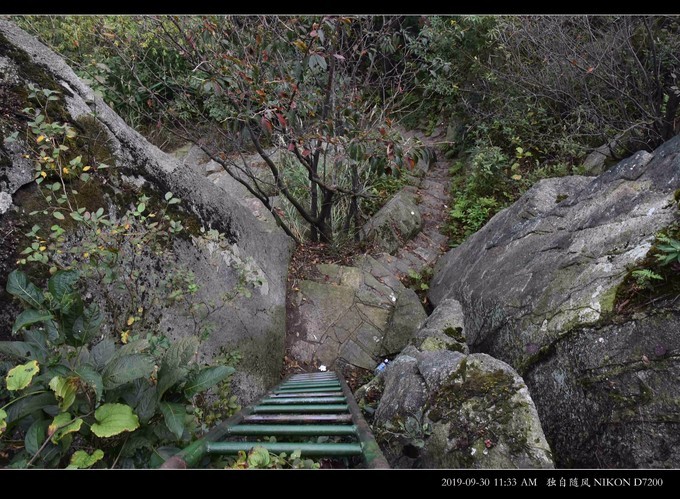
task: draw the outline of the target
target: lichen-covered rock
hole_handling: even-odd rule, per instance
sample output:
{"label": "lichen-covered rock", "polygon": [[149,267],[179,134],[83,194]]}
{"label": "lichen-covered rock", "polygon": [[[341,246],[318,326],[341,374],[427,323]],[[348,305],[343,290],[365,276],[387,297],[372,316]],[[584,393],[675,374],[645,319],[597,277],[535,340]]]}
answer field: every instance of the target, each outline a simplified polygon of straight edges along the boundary
{"label": "lichen-covered rock", "polygon": [[392,254],[400,248],[407,241],[413,237],[420,231],[422,224],[421,216],[413,194],[403,189],[386,203],[363,227],[361,233],[364,240],[385,252]]}
{"label": "lichen-covered rock", "polygon": [[299,282],[291,300],[293,305],[289,318],[289,327],[294,338],[291,353],[298,361],[310,364],[318,363],[333,366],[338,359],[352,365],[366,369],[373,369],[384,356],[397,353],[405,346],[426,318],[426,314],[414,290],[405,288],[401,282],[393,276],[387,277],[389,273],[381,264],[371,257],[364,257],[357,262],[357,267],[322,264],[316,266],[317,277]]}
{"label": "lichen-covered rock", "polygon": [[[285,321],[285,287],[288,263],[293,243],[266,213],[256,218],[249,207],[170,155],[163,153],[131,128],[80,80],[62,58],[7,20],[0,20],[0,67],[6,70],[0,80],[0,103],[3,112],[25,108],[25,88],[30,81],[38,86],[58,91],[61,100],[57,119],[75,124],[87,148],[88,157],[111,166],[105,185],[94,176],[91,184],[98,206],[109,208],[113,216],[126,210],[132,198],[142,192],[156,201],[169,191],[182,200],[183,222],[187,229],[185,236],[174,238],[172,245],[176,261],[168,262],[141,249],[136,264],[138,269],[149,269],[148,275],[143,275],[143,295],[151,300],[160,283],[181,270],[194,273],[201,287],[195,298],[211,311],[210,318],[218,327],[203,345],[201,354],[211,357],[223,347],[241,352],[243,360],[235,377],[236,391],[243,403],[250,402],[278,381],[284,353]],[[29,151],[20,136],[16,141],[0,141],[0,190],[4,207],[11,197],[12,205],[4,214],[0,213],[0,236],[3,242],[0,259],[0,336],[9,330],[14,312],[7,313],[12,303],[4,290],[6,276],[16,259],[15,235],[31,229],[18,226],[30,222],[27,208],[36,194],[29,187],[16,191],[33,180],[33,164],[23,156]],[[196,334],[194,324],[181,302],[160,307],[159,331],[173,339],[186,334]],[[252,294],[251,298],[232,296],[238,287],[247,288]],[[211,228],[224,235],[219,241],[206,237]],[[3,125],[2,134],[5,139],[12,132]],[[122,276],[130,276],[131,269],[121,269]]]}
{"label": "lichen-covered rock", "polygon": [[670,300],[657,301],[645,317],[616,317],[615,296],[626,275],[647,256],[657,232],[677,220],[678,209],[675,195],[680,185],[680,138],[676,137],[651,153],[639,152],[595,178],[573,177],[540,181],[512,206],[495,216],[486,226],[440,260],[436,268],[429,295],[435,305],[450,297],[461,302],[465,315],[465,335],[472,351],[484,351],[511,364],[524,375],[559,464],[566,466],[594,467],[679,466],[678,443],[679,360],[671,353],[680,347],[678,336],[667,333],[678,328],[678,305]]}
{"label": "lichen-covered rock", "polygon": [[448,298],[433,313],[412,341],[387,368],[357,393],[367,412],[379,401],[374,411],[373,426],[386,457],[395,468],[553,468],[550,448],[545,439],[534,403],[522,378],[508,364],[484,354],[466,355],[467,348],[451,348],[465,341],[462,329],[456,330],[457,341],[442,330],[452,329],[464,320],[460,304]]}

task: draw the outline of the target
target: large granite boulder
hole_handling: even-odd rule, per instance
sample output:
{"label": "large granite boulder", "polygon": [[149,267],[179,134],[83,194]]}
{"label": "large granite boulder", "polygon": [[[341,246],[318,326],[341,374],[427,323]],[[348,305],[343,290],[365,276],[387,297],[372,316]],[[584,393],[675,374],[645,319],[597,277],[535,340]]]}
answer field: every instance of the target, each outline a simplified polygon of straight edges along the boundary
{"label": "large granite boulder", "polygon": [[675,353],[680,347],[678,305],[674,299],[660,300],[632,315],[619,316],[615,305],[618,292],[628,273],[645,259],[653,245],[656,233],[678,219],[677,190],[680,186],[680,138],[676,137],[651,153],[640,151],[597,177],[570,177],[540,181],[512,206],[496,215],[486,226],[439,260],[428,296],[435,305],[450,297],[461,302],[465,315],[465,332],[471,351],[488,353],[511,364],[522,374],[530,390],[558,464],[565,466],[596,467],[677,467],[680,463],[680,366]]}
{"label": "large granite boulder", "polygon": [[536,409],[523,380],[509,365],[486,354],[466,354],[464,319],[459,302],[449,299],[437,307],[411,343],[376,379],[357,392],[357,398],[366,408],[372,400],[379,399],[373,420],[373,426],[386,456],[395,468],[553,468],[550,450],[543,433]]}
{"label": "large granite boulder", "polygon": [[392,254],[400,248],[409,240],[418,234],[422,226],[421,214],[417,206],[414,194],[408,190],[404,189],[391,198],[363,227],[361,233],[363,239],[382,251]]}
{"label": "large granite boulder", "polygon": [[[166,282],[180,271],[193,274],[200,287],[193,299],[203,304],[216,328],[203,344],[201,353],[210,358],[224,348],[241,351],[243,360],[235,377],[235,390],[242,402],[251,402],[278,381],[284,355],[285,321],[285,282],[293,243],[276,225],[271,215],[265,212],[257,217],[237,199],[173,157],[159,150],[131,128],[79,79],[62,58],[8,21],[0,19],[0,93],[3,139],[26,124],[11,119],[25,107],[28,83],[58,91],[60,101],[53,119],[72,123],[78,131],[83,157],[91,158],[92,164],[107,163],[110,167],[106,173],[93,175],[89,187],[96,199],[85,201],[106,208],[111,217],[126,210],[131,200],[142,194],[150,197],[150,206],[170,191],[181,201],[184,236],[172,239],[172,262],[142,248],[135,264],[143,279],[144,299],[150,302],[160,283]],[[8,273],[15,265],[19,236],[30,229],[32,220],[28,213],[38,194],[33,183],[33,165],[24,157],[30,150],[20,133],[15,142],[0,142],[0,312],[0,336],[6,336],[17,311],[4,290]],[[173,339],[186,334],[196,334],[194,317],[189,316],[185,304],[157,306],[158,331]],[[122,279],[135,273],[132,268],[122,268]],[[235,296],[236,289],[249,290]]]}

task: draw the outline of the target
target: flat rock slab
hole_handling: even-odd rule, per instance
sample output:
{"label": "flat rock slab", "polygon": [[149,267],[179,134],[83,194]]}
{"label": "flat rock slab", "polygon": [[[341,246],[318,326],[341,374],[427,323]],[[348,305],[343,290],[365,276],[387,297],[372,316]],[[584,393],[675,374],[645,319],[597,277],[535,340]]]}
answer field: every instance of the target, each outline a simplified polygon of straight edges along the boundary
{"label": "flat rock slab", "polygon": [[295,337],[289,353],[300,362],[333,366],[340,359],[349,364],[366,369],[374,369],[383,356],[397,353],[405,346],[426,318],[426,314],[415,292],[404,287],[387,268],[371,257],[362,257],[357,263],[357,267],[322,264],[315,266],[318,276],[311,280],[301,281],[294,290],[290,300],[292,311],[289,316],[290,333]]}

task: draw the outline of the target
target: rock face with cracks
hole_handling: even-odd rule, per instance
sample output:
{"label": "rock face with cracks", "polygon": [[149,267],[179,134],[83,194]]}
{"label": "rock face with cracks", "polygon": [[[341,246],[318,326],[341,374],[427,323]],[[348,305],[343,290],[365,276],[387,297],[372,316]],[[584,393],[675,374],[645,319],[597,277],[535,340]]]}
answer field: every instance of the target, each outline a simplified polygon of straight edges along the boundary
{"label": "rock face with cracks", "polygon": [[349,364],[366,369],[373,369],[383,356],[397,353],[406,345],[425,318],[426,314],[415,292],[407,288],[376,260],[368,256],[360,259],[354,267],[325,264],[316,265],[317,277],[299,282],[291,301],[293,305],[289,320],[289,329],[296,335],[290,352],[299,361],[311,364],[315,363],[333,366],[338,359]]}
{"label": "rock face with cracks", "polygon": [[523,373],[559,465],[583,467],[677,467],[680,463],[680,384],[678,304],[672,299],[657,300],[654,305],[629,316],[618,316],[615,307],[617,292],[627,274],[644,260],[653,245],[656,233],[678,219],[677,190],[680,186],[680,137],[673,138],[651,153],[640,151],[597,177],[570,177],[540,181],[512,206],[496,215],[486,226],[438,262],[428,297],[436,305],[448,298],[460,301],[465,315],[465,329],[470,351],[485,352],[507,362]]}
{"label": "rock face with cracks", "polygon": [[[252,401],[277,382],[282,364],[285,332],[285,281],[293,243],[275,224],[271,216],[256,217],[237,199],[173,157],[162,152],[133,130],[80,80],[62,58],[8,21],[0,20],[0,90],[7,95],[19,95],[29,82],[59,90],[64,102],[62,120],[74,123],[79,130],[95,127],[104,146],[107,161],[122,181],[121,190],[137,190],[153,198],[170,191],[181,200],[185,211],[185,226],[195,227],[188,237],[173,239],[173,249],[178,259],[170,265],[155,262],[152,257],[140,267],[155,268],[159,274],[156,278],[149,278],[148,288],[153,288],[153,283],[182,267],[194,273],[201,289],[196,297],[198,301],[216,301],[219,309],[211,318],[218,327],[203,345],[200,353],[211,358],[223,347],[241,352],[243,360],[235,377],[235,391],[243,403]],[[27,147],[19,140],[11,144],[6,141],[2,147],[0,160],[0,225],[27,215],[17,191],[32,181],[32,164],[22,157]],[[163,309],[158,330],[172,338],[191,333],[190,321],[182,307],[170,306]],[[221,295],[232,293],[236,285],[244,285],[252,289],[252,297],[221,302]],[[203,237],[198,227],[217,230],[225,236],[219,242]],[[125,210],[126,206],[115,206],[115,196],[102,193],[101,203],[116,211]],[[0,284],[0,304],[9,303],[4,280]],[[3,331],[11,326],[12,315],[0,314]],[[11,105],[8,97],[2,106]],[[3,259],[13,257],[2,252]]]}

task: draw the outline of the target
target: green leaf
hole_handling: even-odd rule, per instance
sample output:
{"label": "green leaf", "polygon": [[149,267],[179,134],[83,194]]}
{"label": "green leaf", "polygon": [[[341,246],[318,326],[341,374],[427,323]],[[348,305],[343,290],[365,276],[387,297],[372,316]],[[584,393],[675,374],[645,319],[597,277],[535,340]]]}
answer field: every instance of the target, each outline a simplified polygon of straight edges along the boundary
{"label": "green leaf", "polygon": [[95,412],[95,418],[97,422],[91,426],[92,432],[97,436],[103,438],[114,436],[127,431],[133,431],[139,427],[139,422],[138,418],[134,413],[131,407],[127,405],[115,403],[116,404],[105,404],[99,407]]}
{"label": "green leaf", "polygon": [[137,209],[137,210],[139,213],[143,213],[145,211],[146,207],[145,203],[139,203]]}
{"label": "green leaf", "polygon": [[86,451],[80,450],[76,451],[72,456],[69,464],[65,469],[88,469],[104,457],[104,453],[101,449],[97,449],[90,456]]}
{"label": "green leaf", "polygon": [[7,426],[7,424],[6,420],[8,415],[7,414],[4,410],[0,409],[0,435],[3,433]]}
{"label": "green leaf", "polygon": [[6,376],[6,380],[7,390],[14,391],[22,390],[28,386],[29,386],[34,376],[39,373],[40,369],[37,361],[33,360],[25,364],[19,365],[11,369]]}
{"label": "green leaf", "polygon": [[166,192],[164,198],[167,202],[168,201],[173,197],[173,193],[171,192]]}
{"label": "green leaf", "polygon": [[186,414],[186,409],[184,405],[175,403],[161,402],[160,405],[160,409],[164,417],[166,425],[171,432],[180,440],[185,429],[185,424],[184,422]]}
{"label": "green leaf", "polygon": [[51,441],[55,444],[66,435],[79,431],[84,421],[80,418],[73,419],[70,413],[62,412],[57,415],[48,427],[48,434],[51,438]]}
{"label": "green leaf", "polygon": [[50,393],[38,393],[22,399],[14,403],[7,409],[8,417],[8,422],[12,423],[19,420],[28,415],[52,405],[56,405],[57,403],[53,393],[49,392]]}
{"label": "green leaf", "polygon": [[271,463],[269,452],[267,449],[261,446],[255,446],[250,452],[248,456],[248,463],[249,467],[256,468],[267,468]]}
{"label": "green leaf", "polygon": [[61,212],[57,211],[56,210],[53,214],[54,218],[55,218],[59,220],[64,220],[65,217],[64,216]]}
{"label": "green leaf", "polygon": [[9,274],[6,288],[7,292],[19,298],[32,307],[39,309],[44,301],[44,297],[42,293],[28,278],[25,273],[18,270],[14,270]]}
{"label": "green leaf", "polygon": [[49,383],[49,387],[54,391],[56,395],[61,401],[59,405],[62,411],[68,410],[75,400],[77,389],[77,377],[70,377],[66,378],[59,376],[54,376]]}
{"label": "green leaf", "polygon": [[27,431],[24,441],[26,451],[31,455],[35,455],[43,443],[46,437],[46,432],[49,425],[49,421],[44,419],[40,419],[33,422]]}
{"label": "green leaf", "polygon": [[101,400],[103,393],[103,383],[102,376],[92,367],[90,365],[84,364],[75,369],[75,373],[88,385],[92,387],[94,391],[97,404]]}
{"label": "green leaf", "polygon": [[81,345],[85,344],[98,333],[104,317],[96,303],[93,303],[85,308],[82,315],[77,318],[73,324],[72,333],[73,338]]}
{"label": "green leaf", "polygon": [[222,381],[235,372],[234,368],[230,366],[214,366],[212,367],[204,368],[188,382],[184,389],[186,396],[190,398],[199,393],[208,389]]}
{"label": "green leaf", "polygon": [[187,336],[172,344],[165,354],[158,377],[158,400],[160,400],[164,393],[187,375],[190,365],[190,361],[195,354],[198,348],[198,340],[193,336]]}
{"label": "green leaf", "polygon": [[118,357],[114,357],[106,366],[102,374],[104,388],[108,390],[142,377],[149,377],[154,369],[154,364],[152,359],[148,356],[144,354],[131,354]]}
{"label": "green leaf", "polygon": [[14,335],[21,329],[25,327],[33,324],[43,322],[52,319],[53,317],[51,313],[46,311],[42,311],[33,309],[28,309],[19,314],[19,315],[16,319],[12,328],[12,335]]}
{"label": "green leaf", "polygon": [[31,353],[30,358],[36,360],[40,363],[46,363],[50,354],[48,350],[47,339],[48,336],[53,342],[56,338],[56,334],[54,337],[50,336],[52,329],[57,330],[54,321],[50,321],[46,324],[47,328],[47,336],[44,331],[26,330],[23,334],[25,342],[31,348]]}
{"label": "green leaf", "polygon": [[79,271],[58,271],[48,280],[48,289],[57,302],[61,303],[66,295],[73,293],[74,289],[74,285],[80,277]]}
{"label": "green leaf", "polygon": [[28,358],[31,353],[31,347],[28,343],[20,341],[0,341],[0,353],[14,357],[22,359]]}
{"label": "green leaf", "polygon": [[141,423],[145,424],[156,414],[156,386],[145,379],[138,379],[133,382],[131,389],[125,391],[123,397],[126,403],[133,407],[135,412],[139,418]]}
{"label": "green leaf", "polygon": [[116,352],[116,346],[113,340],[106,338],[92,347],[91,354],[91,358],[95,368],[100,371],[103,370],[106,365]]}

